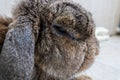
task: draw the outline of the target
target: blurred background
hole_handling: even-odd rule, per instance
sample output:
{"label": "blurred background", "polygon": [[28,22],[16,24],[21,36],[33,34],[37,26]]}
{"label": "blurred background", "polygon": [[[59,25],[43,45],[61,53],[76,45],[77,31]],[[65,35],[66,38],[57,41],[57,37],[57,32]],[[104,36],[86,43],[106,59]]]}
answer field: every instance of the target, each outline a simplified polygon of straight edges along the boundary
{"label": "blurred background", "polygon": [[[92,76],[94,80],[120,80],[120,35],[119,37],[120,33],[120,0],[74,0],[74,2],[79,3],[81,5],[90,12],[92,13],[94,21],[95,21],[96,27],[96,36],[98,39],[100,43],[100,53],[92,67],[83,74],[86,74]],[[11,17],[11,13],[12,7],[16,2],[17,4],[17,0],[0,0],[0,15],[5,15]]]}

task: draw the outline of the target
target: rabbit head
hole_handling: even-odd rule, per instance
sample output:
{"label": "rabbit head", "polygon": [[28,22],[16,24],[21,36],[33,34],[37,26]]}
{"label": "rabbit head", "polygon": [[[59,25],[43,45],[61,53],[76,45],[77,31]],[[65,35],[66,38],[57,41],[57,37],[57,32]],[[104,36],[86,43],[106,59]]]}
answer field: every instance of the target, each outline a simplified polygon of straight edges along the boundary
{"label": "rabbit head", "polygon": [[[13,16],[13,23],[9,26],[10,28],[7,33],[2,51],[0,57],[0,65],[3,65],[0,68],[2,75],[5,75],[7,74],[7,78],[11,79],[20,80],[30,80],[30,77],[32,74],[36,76],[36,74],[39,75],[39,79],[35,79],[38,80],[69,80],[74,79],[76,74],[90,67],[94,61],[95,57],[99,52],[99,46],[96,38],[95,37],[95,26],[90,13],[80,6],[73,3],[74,2],[55,0],[24,0],[14,9]],[[38,72],[32,73],[34,65],[38,67],[34,69]],[[47,76],[50,76],[54,79],[51,79]],[[8,72],[12,72],[9,75]],[[16,76],[18,77],[14,77],[14,75]],[[4,74],[3,73],[4,70]]]}
{"label": "rabbit head", "polygon": [[[41,27],[39,31],[40,32],[39,35],[36,46],[35,55],[35,60],[40,68],[41,69],[48,74],[53,76],[56,77],[62,77],[66,78],[72,76],[76,73],[86,69],[94,62],[95,55],[96,53],[96,49],[94,48],[91,49],[93,50],[89,52],[88,46],[91,41],[95,43],[91,44],[92,48],[94,45],[95,48],[97,46],[95,42],[96,40],[94,34],[95,27],[90,13],[85,10],[80,6],[73,5],[72,3],[66,2],[56,2],[52,4],[46,10],[44,9],[41,19],[42,22],[41,23],[39,26]],[[91,40],[89,43],[88,41],[91,39]]]}

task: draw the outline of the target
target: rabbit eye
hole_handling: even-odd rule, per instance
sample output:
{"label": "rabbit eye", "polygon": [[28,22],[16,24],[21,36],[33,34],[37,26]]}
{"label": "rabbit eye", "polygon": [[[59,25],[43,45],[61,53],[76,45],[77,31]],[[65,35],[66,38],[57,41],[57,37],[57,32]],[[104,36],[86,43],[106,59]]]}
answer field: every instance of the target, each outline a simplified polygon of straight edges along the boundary
{"label": "rabbit eye", "polygon": [[53,25],[53,27],[56,31],[58,34],[68,34],[66,30],[60,26],[58,25]]}
{"label": "rabbit eye", "polygon": [[72,39],[73,41],[75,38],[75,37],[69,34],[62,26],[58,25],[53,25],[53,27],[59,35],[65,36]]}

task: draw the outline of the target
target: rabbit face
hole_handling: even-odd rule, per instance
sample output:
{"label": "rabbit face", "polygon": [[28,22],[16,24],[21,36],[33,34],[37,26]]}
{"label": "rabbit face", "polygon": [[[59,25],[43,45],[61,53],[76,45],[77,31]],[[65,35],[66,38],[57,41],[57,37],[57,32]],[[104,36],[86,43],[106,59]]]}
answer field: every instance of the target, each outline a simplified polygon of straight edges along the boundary
{"label": "rabbit face", "polygon": [[[94,26],[89,26],[89,16],[85,14],[88,13],[85,11],[81,12],[77,11],[76,7],[77,8],[81,10],[79,11],[83,10],[75,6],[71,5],[73,4],[67,3],[57,3],[51,6],[50,7],[50,15],[47,14],[47,19],[42,17],[43,20],[40,25],[41,27],[38,42],[36,46],[36,58],[35,62],[37,62],[42,70],[47,73],[53,76],[58,77],[64,77],[66,78],[71,76],[75,73],[77,73],[80,69],[81,65],[83,65],[87,51],[87,45],[86,40],[90,38],[91,34],[92,36],[93,34]],[[60,7],[57,6],[59,5],[63,6],[64,7]],[[60,8],[60,12],[59,10],[59,8]],[[90,61],[93,62],[93,60]],[[54,10],[57,9],[58,9],[58,10]],[[50,19],[51,18],[53,19]]]}
{"label": "rabbit face", "polygon": [[[51,75],[54,75],[56,77],[70,77],[70,76],[78,71],[80,67],[83,62],[85,54],[86,47],[86,43],[82,41],[81,42],[80,44],[78,41],[72,40],[65,36],[64,35],[60,37],[55,34],[51,34],[49,33],[53,30],[49,31],[48,32],[46,29],[44,37],[41,41],[42,42],[37,45],[40,47],[37,47],[37,53],[38,51],[37,55],[38,53],[37,57],[39,54],[39,59],[36,61],[34,62],[38,62],[41,69],[47,73]],[[46,35],[46,30],[47,32],[47,33]]]}

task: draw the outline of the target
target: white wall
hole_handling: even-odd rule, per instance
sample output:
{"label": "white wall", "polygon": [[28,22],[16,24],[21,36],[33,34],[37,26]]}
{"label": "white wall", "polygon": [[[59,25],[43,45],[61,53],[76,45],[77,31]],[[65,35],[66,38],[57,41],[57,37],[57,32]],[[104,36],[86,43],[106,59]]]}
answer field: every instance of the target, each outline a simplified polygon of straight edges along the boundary
{"label": "white wall", "polygon": [[[101,26],[105,27],[109,29],[111,33],[115,33],[116,29],[117,25],[118,26],[120,15],[120,0],[72,0],[79,3],[80,4],[93,14],[93,17],[95,21],[97,27],[98,25],[98,27]],[[0,14],[7,15],[7,16],[11,16],[10,12],[11,13],[13,3],[16,3],[17,0],[0,0]]]}
{"label": "white wall", "polygon": [[12,5],[14,5],[15,0],[0,0],[0,15],[4,15],[11,16]]}

